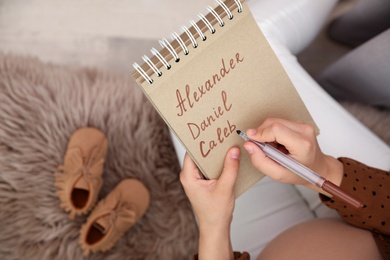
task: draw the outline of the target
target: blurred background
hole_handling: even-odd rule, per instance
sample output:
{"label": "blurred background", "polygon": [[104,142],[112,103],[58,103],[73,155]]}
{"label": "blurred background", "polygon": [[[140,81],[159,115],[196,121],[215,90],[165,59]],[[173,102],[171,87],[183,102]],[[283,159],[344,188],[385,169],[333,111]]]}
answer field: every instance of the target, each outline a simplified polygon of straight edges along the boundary
{"label": "blurred background", "polygon": [[189,19],[195,19],[194,14],[205,11],[204,7],[213,2],[206,0],[166,0],[162,1],[150,0],[137,1],[133,0],[80,0],[61,1],[57,0],[33,0],[29,1],[21,0],[0,0],[0,51],[37,56],[42,60],[63,64],[71,64],[83,66],[90,66],[129,72],[132,68],[132,61],[140,61],[141,55],[148,54],[151,47],[159,48],[157,40],[163,37],[169,37],[171,32],[179,29],[181,24],[188,24]]}
{"label": "blurred background", "polygon": [[[0,0],[0,52],[34,56],[45,62],[92,67],[128,73],[133,70],[132,65],[134,61],[141,63],[141,56],[145,54],[150,56],[150,48],[154,47],[159,50],[158,40],[164,37],[169,38],[172,31],[180,32],[180,25],[189,25],[189,19],[198,20],[196,14],[200,12],[206,13],[205,6],[214,4],[212,0],[145,0],[141,1],[131,0],[70,0],[66,1],[54,0]],[[331,14],[323,29],[310,45],[297,55],[298,61],[311,76],[315,77],[325,68],[348,52],[351,48],[333,41],[328,37],[326,29],[331,20],[349,10],[358,1],[354,0],[340,0]],[[371,117],[373,113],[380,117],[381,127],[390,128],[390,112],[369,107],[357,107],[346,104],[346,108],[389,143],[390,135],[375,130],[378,125],[377,121],[373,124],[364,118]],[[371,110],[366,116],[366,110]]]}
{"label": "blurred background", "polygon": [[[132,61],[139,61],[142,54],[148,54],[151,47],[160,48],[157,41],[163,37],[169,38],[171,31],[179,31],[181,25],[188,25],[190,19],[198,20],[195,14],[200,12],[206,13],[205,6],[212,4],[211,0],[166,0],[162,1],[154,0],[137,1],[133,0],[80,0],[70,0],[66,1],[54,0],[0,0],[0,51],[37,56],[42,60],[56,63],[98,67],[128,72],[132,69]],[[300,62],[310,74],[314,74],[321,70],[331,62],[347,52],[349,48],[329,40],[324,30],[307,49],[298,56]],[[356,0],[342,0],[338,5],[329,19],[346,11]]]}

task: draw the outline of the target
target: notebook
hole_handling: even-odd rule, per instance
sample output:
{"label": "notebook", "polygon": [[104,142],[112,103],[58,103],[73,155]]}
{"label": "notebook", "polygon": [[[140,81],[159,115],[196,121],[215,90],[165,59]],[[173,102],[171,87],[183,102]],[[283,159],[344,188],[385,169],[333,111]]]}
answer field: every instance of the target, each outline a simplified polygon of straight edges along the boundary
{"label": "notebook", "polygon": [[216,8],[207,7],[207,14],[198,14],[197,23],[190,19],[189,26],[181,26],[181,33],[172,33],[170,41],[165,38],[159,41],[161,50],[152,47],[150,57],[143,55],[144,64],[133,63],[134,69],[132,76],[161,116],[180,141],[207,179],[218,178],[223,168],[223,163],[227,150],[233,146],[238,146],[242,149],[239,173],[235,188],[235,193],[237,197],[265,175],[252,166],[249,156],[243,147],[243,142],[235,131],[258,127],[265,118],[275,117],[304,122],[316,126],[300,97],[255,21],[246,3],[238,0],[228,0],[223,2],[219,0]]}

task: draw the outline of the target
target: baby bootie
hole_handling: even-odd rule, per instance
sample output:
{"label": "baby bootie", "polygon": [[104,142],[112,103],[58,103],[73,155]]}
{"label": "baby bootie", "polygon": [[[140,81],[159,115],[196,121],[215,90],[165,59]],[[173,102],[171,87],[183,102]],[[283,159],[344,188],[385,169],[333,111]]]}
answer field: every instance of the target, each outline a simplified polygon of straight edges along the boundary
{"label": "baby bootie", "polygon": [[69,213],[69,218],[73,220],[76,215],[87,214],[95,204],[102,185],[102,178],[103,166],[108,144],[106,137],[102,132],[94,128],[81,128],[74,132],[71,137],[68,144],[64,159],[64,164],[58,167],[61,172],[55,173],[55,186],[61,202],[59,206]]}
{"label": "baby bootie", "polygon": [[145,213],[149,206],[150,200],[150,195],[148,190],[140,181],[133,179],[125,179],[116,186],[107,196],[107,197],[100,201],[91,213],[86,222],[80,230],[80,244],[86,257],[90,252],[94,253],[98,251],[104,252],[110,249],[124,233],[138,221]]}

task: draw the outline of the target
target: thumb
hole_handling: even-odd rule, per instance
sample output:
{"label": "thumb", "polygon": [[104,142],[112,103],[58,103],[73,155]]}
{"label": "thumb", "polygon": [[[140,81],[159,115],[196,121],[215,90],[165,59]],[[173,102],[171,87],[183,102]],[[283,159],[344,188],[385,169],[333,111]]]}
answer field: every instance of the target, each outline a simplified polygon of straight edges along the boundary
{"label": "thumb", "polygon": [[240,150],[236,147],[232,147],[228,152],[225,158],[223,171],[219,179],[218,180],[217,185],[218,189],[221,189],[227,191],[232,191],[234,188],[235,183],[238,175],[239,165]]}

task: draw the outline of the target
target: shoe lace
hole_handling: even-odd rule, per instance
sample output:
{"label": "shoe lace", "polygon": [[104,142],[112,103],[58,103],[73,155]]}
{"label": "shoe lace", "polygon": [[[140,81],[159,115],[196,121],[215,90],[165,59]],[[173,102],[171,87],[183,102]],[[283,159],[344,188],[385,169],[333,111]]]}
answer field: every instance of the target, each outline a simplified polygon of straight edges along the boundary
{"label": "shoe lace", "polygon": [[93,167],[94,163],[98,163],[100,161],[96,161],[96,155],[98,151],[98,147],[94,147],[92,151],[90,156],[87,159],[84,164],[81,165],[80,168],[81,171],[83,176],[89,178],[94,178],[91,169],[93,169]]}
{"label": "shoe lace", "polygon": [[136,216],[136,214],[134,210],[134,206],[126,201],[119,198],[118,200],[119,202],[116,206],[110,213],[109,224],[113,229],[113,231],[117,234],[121,234],[127,231],[120,227],[120,224],[125,223],[129,225],[130,225],[134,224]]}
{"label": "shoe lace", "polygon": [[[85,160],[81,160],[74,158],[73,161],[78,162],[76,167],[72,171],[74,176],[80,176],[80,175],[89,182],[95,184],[96,184],[100,182],[100,177],[95,176],[96,167],[103,163],[103,159],[97,160],[96,160],[98,152],[99,152],[99,147],[97,146],[92,149],[90,156]],[[78,156],[82,156],[75,153],[74,157]],[[81,154],[81,151],[78,152]]]}

